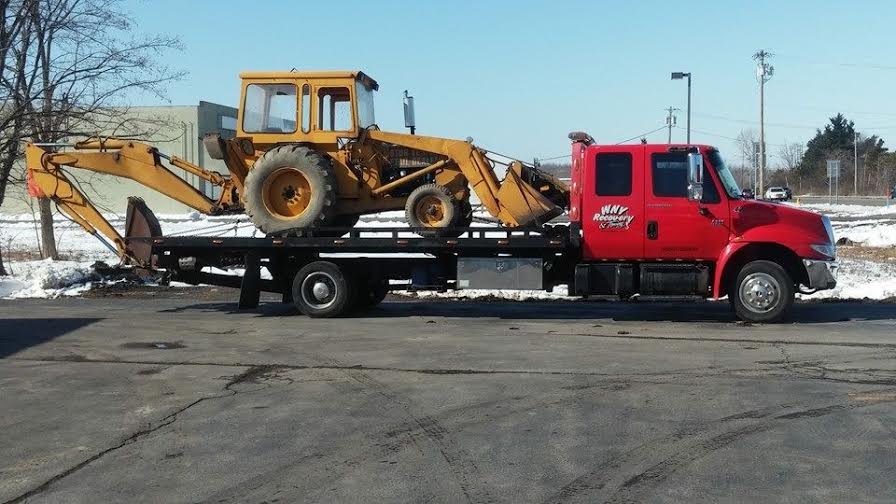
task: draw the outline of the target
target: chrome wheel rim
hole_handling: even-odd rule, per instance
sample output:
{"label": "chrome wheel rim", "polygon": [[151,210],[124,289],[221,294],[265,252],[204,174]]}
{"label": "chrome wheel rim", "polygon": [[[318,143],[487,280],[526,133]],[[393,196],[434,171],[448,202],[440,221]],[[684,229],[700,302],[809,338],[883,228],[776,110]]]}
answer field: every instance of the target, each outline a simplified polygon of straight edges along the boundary
{"label": "chrome wheel rim", "polygon": [[335,303],[336,299],[337,289],[335,280],[330,274],[323,272],[317,272],[307,275],[303,280],[301,286],[301,293],[303,301],[308,305],[316,309],[325,309]]}
{"label": "chrome wheel rim", "polygon": [[766,273],[750,273],[742,282],[739,291],[739,297],[742,304],[751,311],[757,313],[766,313],[774,309],[777,305],[781,296],[781,290],[779,282],[772,276]]}

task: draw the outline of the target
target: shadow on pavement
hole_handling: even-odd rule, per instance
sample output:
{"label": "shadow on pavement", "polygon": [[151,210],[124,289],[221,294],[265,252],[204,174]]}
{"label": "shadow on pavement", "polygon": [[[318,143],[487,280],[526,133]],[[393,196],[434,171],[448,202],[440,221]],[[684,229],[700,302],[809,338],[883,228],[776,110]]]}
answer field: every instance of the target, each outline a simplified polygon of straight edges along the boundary
{"label": "shadow on pavement", "polygon": [[[620,321],[631,321],[732,323],[737,321],[726,302],[656,302],[588,301],[543,301],[521,302],[506,301],[454,300],[389,300],[376,307],[350,316],[361,318],[395,318],[425,316],[453,318],[489,318],[550,320],[570,319],[574,320],[609,319]],[[787,323],[801,324],[847,322],[853,320],[896,320],[896,303],[848,302],[796,303]],[[200,303],[162,310],[163,314],[194,311],[227,313],[232,314],[243,313],[261,317],[271,317],[297,315],[296,309],[290,304],[267,302],[252,310],[238,310],[236,303]]]}
{"label": "shadow on pavement", "polygon": [[53,339],[101,320],[97,318],[49,318],[45,319],[27,318],[2,318],[0,322],[0,358],[4,358],[17,353],[30,347],[42,344]]}

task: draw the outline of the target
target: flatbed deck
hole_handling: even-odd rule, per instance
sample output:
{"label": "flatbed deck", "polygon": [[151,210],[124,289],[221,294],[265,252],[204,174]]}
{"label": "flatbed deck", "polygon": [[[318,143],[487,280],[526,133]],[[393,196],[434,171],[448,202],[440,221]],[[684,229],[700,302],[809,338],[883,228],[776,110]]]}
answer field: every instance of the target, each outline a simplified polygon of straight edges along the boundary
{"label": "flatbed deck", "polygon": [[[297,236],[286,237],[164,236],[150,238],[154,266],[168,271],[173,280],[241,288],[239,308],[255,308],[261,291],[282,293],[285,301],[292,301],[292,279],[300,266],[316,260],[325,260],[337,263],[368,276],[373,274],[385,278],[412,279],[416,288],[446,289],[446,278],[455,277],[458,258],[494,257],[499,258],[530,258],[554,261],[559,257],[567,258],[578,253],[578,235],[565,225],[531,228],[503,228],[479,227],[458,229],[460,237],[426,237],[415,234],[415,229],[405,227],[304,230]],[[241,276],[210,272],[208,268],[245,268]],[[271,279],[261,278],[262,267],[270,272]]]}
{"label": "flatbed deck", "polygon": [[534,253],[538,256],[545,254],[551,255],[577,246],[566,225],[548,227],[503,229],[499,228],[463,228],[463,234],[458,237],[424,237],[414,234],[414,229],[405,227],[383,228],[350,228],[338,237],[323,235],[319,233],[333,234],[333,228],[305,232],[304,236],[284,237],[267,237],[181,236],[157,237],[152,239],[153,254],[185,256],[196,254],[221,253],[219,254],[257,252],[263,254],[278,254],[282,251],[321,253],[404,253],[408,252],[434,254],[449,253],[465,256],[490,256],[507,253],[514,255]]}

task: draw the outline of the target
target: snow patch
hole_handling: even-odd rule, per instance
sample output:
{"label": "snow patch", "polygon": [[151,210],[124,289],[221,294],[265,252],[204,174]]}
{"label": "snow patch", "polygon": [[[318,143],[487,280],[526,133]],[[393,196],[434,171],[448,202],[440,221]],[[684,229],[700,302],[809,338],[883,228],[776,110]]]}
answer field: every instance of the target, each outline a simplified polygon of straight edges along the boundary
{"label": "snow patch", "polygon": [[553,300],[574,300],[578,298],[568,297],[568,289],[566,285],[558,285],[552,291],[524,290],[482,289],[469,289],[451,290],[443,292],[433,291],[408,291],[402,290],[392,291],[399,295],[422,299],[456,299],[460,300],[469,299],[498,299],[518,301]]}
{"label": "snow patch", "polygon": [[849,222],[835,221],[832,224],[837,241],[844,238],[861,245],[872,247],[892,247],[896,246],[896,220],[892,221],[874,220],[850,221]]}
{"label": "snow patch", "polygon": [[896,265],[856,259],[840,259],[837,274],[837,287],[830,290],[820,291],[811,295],[799,295],[800,298],[815,299],[829,298],[850,299],[869,299],[876,300],[892,298],[896,297]]}
{"label": "snow patch", "polygon": [[43,260],[44,261],[33,261],[11,262],[7,268],[14,274],[10,276],[0,277],[0,297],[9,299],[16,298],[51,298],[78,295],[91,288],[91,282],[98,278],[92,267],[93,261],[84,262]]}
{"label": "snow patch", "polygon": [[869,205],[817,203],[798,204],[791,202],[786,204],[800,208],[815,211],[827,215],[833,219],[845,217],[875,216],[896,215],[896,202],[892,202],[882,205]]}

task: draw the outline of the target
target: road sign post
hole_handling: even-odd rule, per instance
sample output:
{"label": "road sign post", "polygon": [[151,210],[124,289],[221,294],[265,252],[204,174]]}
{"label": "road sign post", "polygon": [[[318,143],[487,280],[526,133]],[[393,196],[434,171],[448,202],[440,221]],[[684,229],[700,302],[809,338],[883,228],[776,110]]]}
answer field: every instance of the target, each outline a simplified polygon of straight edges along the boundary
{"label": "road sign post", "polygon": [[826,160],[827,176],[829,180],[829,205],[832,201],[832,197],[831,193],[833,187],[837,203],[839,201],[839,191],[840,165],[840,160]]}

